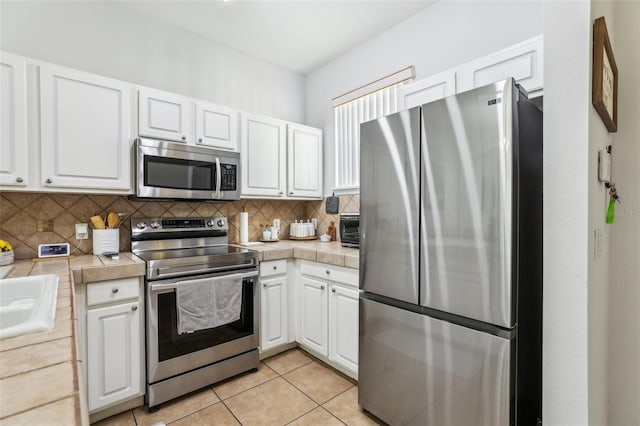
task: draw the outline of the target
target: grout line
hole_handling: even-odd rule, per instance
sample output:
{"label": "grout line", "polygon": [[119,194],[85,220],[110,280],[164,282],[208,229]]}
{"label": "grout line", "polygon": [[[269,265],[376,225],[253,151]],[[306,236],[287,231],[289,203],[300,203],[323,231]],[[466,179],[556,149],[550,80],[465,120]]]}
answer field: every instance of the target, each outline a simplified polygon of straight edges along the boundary
{"label": "grout line", "polygon": [[354,384],[345,390],[337,394],[333,397],[328,400],[324,403],[322,405],[324,408],[324,405],[328,403],[338,397],[345,393],[354,387],[356,387],[358,386]]}
{"label": "grout line", "polygon": [[320,407],[322,406],[318,405],[303,413],[299,416],[286,423],[285,422],[285,426],[290,424],[300,418],[308,414],[312,411],[318,408],[322,408]]}

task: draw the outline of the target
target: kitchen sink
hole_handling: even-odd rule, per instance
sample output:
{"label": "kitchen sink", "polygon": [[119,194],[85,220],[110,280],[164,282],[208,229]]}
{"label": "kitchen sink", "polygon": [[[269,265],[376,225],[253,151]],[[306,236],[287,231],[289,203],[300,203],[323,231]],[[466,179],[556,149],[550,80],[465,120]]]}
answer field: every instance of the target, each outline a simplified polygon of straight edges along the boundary
{"label": "kitchen sink", "polygon": [[54,323],[59,279],[57,275],[51,274],[14,278],[0,279],[0,339],[7,338],[49,330],[53,328]]}

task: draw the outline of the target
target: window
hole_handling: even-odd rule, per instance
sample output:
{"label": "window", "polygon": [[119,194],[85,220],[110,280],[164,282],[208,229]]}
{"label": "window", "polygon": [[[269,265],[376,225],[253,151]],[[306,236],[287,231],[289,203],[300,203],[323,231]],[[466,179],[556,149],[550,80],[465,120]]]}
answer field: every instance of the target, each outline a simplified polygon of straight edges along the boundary
{"label": "window", "polygon": [[354,190],[359,188],[359,128],[360,123],[397,112],[399,108],[397,92],[398,88],[413,78],[413,67],[409,67],[333,99],[334,110],[335,172],[335,190]]}

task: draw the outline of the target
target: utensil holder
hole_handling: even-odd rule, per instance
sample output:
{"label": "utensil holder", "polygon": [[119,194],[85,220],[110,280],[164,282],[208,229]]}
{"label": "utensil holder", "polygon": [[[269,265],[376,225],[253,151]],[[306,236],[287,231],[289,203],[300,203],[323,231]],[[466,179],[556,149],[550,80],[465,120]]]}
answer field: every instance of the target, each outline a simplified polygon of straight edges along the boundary
{"label": "utensil holder", "polygon": [[93,253],[96,255],[102,254],[106,252],[112,252],[119,253],[119,229],[93,229]]}

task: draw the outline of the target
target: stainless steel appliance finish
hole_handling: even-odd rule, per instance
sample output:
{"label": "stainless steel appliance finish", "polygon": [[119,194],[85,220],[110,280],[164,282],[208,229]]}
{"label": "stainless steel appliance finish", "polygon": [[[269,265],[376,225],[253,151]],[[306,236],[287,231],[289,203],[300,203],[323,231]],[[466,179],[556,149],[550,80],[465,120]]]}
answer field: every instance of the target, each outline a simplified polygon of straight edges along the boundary
{"label": "stainless steel appliance finish", "polygon": [[541,399],[542,391],[542,112],[510,78],[506,80],[379,119],[361,125],[361,196],[359,405],[390,424],[443,425],[536,425],[542,421]]}
{"label": "stainless steel appliance finish", "polygon": [[[229,245],[227,235],[228,225],[225,217],[207,218],[135,218],[131,220],[132,236],[132,252],[145,260],[147,267],[145,283],[146,307],[147,400],[149,407],[154,407],[161,403],[194,390],[242,372],[257,368],[258,362],[259,298],[257,253],[245,248]],[[176,289],[186,281],[210,279],[212,285],[216,285],[216,279],[222,277],[242,282],[242,306],[239,320],[226,325],[179,335],[177,325]]]}
{"label": "stainless steel appliance finish", "polygon": [[136,164],[136,198],[208,200],[226,201],[240,199],[240,155],[237,153],[193,146],[179,143],[140,138],[135,140]]}
{"label": "stainless steel appliance finish", "polygon": [[341,245],[345,247],[359,247],[360,239],[360,213],[341,213],[340,216],[339,223],[340,237]]}

